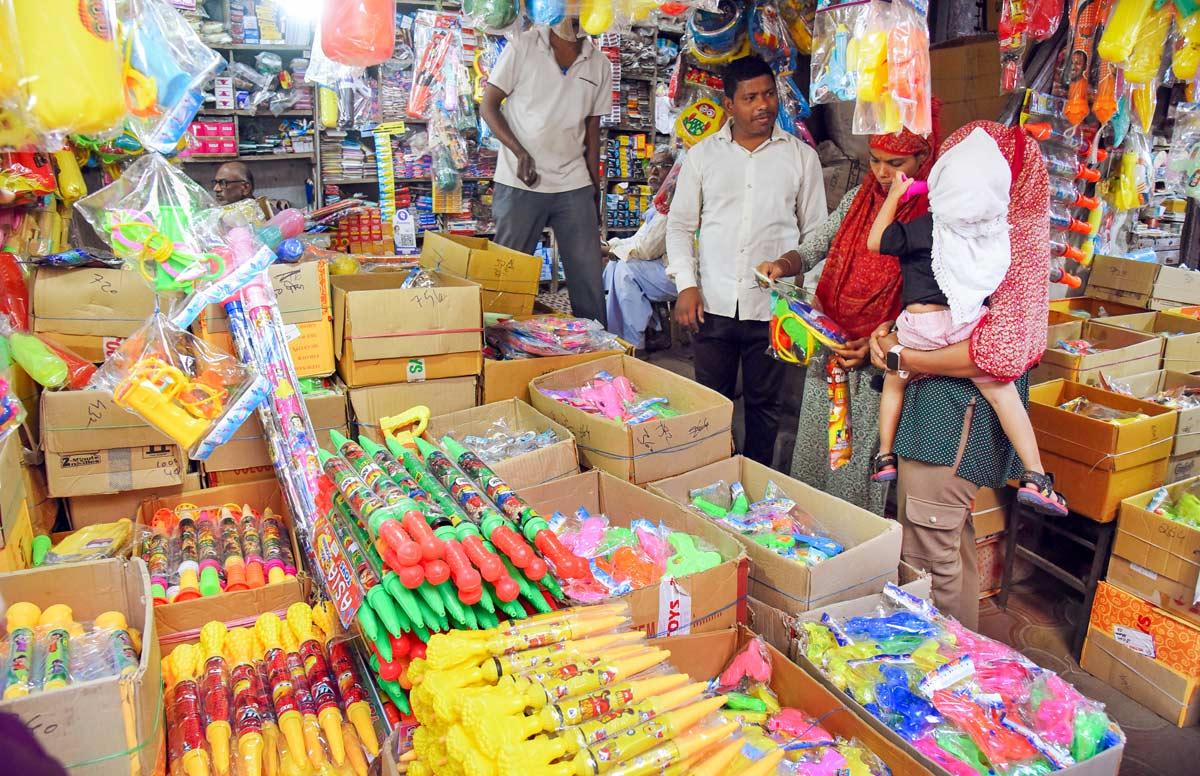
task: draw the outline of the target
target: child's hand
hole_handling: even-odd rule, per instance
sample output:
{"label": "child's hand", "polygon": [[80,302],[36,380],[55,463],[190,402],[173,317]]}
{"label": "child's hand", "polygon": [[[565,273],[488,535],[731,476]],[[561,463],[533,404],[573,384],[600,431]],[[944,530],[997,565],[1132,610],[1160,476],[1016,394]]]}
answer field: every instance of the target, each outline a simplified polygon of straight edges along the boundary
{"label": "child's hand", "polygon": [[915,179],[909,177],[902,172],[898,172],[889,189],[888,194],[888,198],[898,202],[907,191],[910,186],[914,183]]}

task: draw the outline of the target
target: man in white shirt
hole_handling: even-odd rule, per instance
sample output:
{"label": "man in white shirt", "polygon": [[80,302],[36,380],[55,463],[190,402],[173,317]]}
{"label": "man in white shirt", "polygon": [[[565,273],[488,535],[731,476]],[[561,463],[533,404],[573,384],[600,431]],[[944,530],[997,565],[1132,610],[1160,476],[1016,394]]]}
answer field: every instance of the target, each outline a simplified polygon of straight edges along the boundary
{"label": "man in white shirt", "polygon": [[757,284],[753,270],[759,262],[790,254],[827,215],[822,173],[816,151],[776,126],[778,103],[775,78],[768,65],[756,56],[733,60],[724,73],[725,107],[730,120],[720,131],[697,144],[685,156],[669,215],[667,237],[668,273],[679,290],[675,311],[676,322],[694,332],[693,351],[697,381],[733,399],[741,366],[746,431],[742,454],[768,466],[772,463],[784,373],[781,364],[767,355],[769,341],[770,293]]}
{"label": "man in white shirt", "polygon": [[490,73],[481,106],[481,115],[502,145],[495,178],[493,210],[496,221],[496,243],[531,254],[547,225],[553,230],[561,256],[574,315],[605,322],[599,227],[599,118],[610,113],[612,102],[612,78],[610,61],[578,30],[578,19],[568,19],[553,28],[537,27],[513,36]]}
{"label": "man in white shirt", "polygon": [[[602,246],[602,251],[609,260],[604,269],[608,329],[640,349],[646,345],[645,334],[653,316],[652,303],[673,300],[676,295],[675,285],[667,276],[665,267],[667,214],[659,213],[652,203],[643,215],[643,222],[632,237],[612,240]],[[664,148],[656,151],[648,166],[647,183],[651,190],[657,192],[674,162],[672,150]],[[669,346],[669,321],[659,321],[660,327],[665,327]]]}

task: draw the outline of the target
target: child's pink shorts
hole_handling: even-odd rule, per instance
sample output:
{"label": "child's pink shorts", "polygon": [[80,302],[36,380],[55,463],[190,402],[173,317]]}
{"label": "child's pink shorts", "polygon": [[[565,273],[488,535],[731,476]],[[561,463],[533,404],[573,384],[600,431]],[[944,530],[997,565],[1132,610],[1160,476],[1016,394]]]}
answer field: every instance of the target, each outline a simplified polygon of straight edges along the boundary
{"label": "child's pink shorts", "polygon": [[[988,309],[984,306],[977,318],[962,324],[955,324],[950,309],[920,313],[912,313],[903,310],[896,323],[898,342],[905,347],[923,351],[935,350],[955,344],[968,338]],[[996,378],[986,375],[972,379],[976,382],[992,382]]]}

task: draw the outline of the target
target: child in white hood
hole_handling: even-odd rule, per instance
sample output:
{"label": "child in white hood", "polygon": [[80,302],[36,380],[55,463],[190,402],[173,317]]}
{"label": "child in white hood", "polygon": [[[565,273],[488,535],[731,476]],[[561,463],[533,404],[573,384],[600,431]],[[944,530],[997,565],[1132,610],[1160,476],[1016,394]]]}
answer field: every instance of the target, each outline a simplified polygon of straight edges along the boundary
{"label": "child in white hood", "polygon": [[[894,222],[897,207],[914,181],[903,176],[893,184],[868,236],[868,249],[899,258],[903,286],[902,299],[904,309],[895,323],[901,347],[925,351],[936,350],[966,340],[987,312],[986,301],[1004,279],[1011,261],[1008,215],[1012,170],[995,141],[983,129],[975,129],[968,137],[944,153],[935,163],[928,177],[930,213],[907,223]],[[973,378],[981,394],[992,406],[1025,469],[1017,499],[1045,515],[1067,515],[1065,499],[1053,489],[1053,477],[1044,471],[1031,422],[1015,385],[986,376]],[[885,376],[880,413],[880,449],[872,468],[872,481],[895,480],[897,459],[893,449],[909,374],[891,370]],[[956,429],[930,429],[934,433],[957,433]]]}

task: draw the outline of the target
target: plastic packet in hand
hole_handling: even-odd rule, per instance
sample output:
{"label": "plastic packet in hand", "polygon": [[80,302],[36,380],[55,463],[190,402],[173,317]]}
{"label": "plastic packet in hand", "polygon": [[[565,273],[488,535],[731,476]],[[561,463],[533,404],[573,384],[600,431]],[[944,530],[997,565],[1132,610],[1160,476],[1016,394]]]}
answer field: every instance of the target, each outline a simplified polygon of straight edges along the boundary
{"label": "plastic packet in hand", "polygon": [[225,61],[204,43],[177,10],[157,0],[133,0],[130,4],[130,25],[128,31],[129,62],[127,76],[127,97],[130,104],[127,124],[145,148],[165,154],[173,152],[203,103],[202,86],[225,67]]}
{"label": "plastic packet in hand", "polygon": [[137,415],[175,441],[195,460],[205,460],[218,445],[224,444],[266,397],[270,383],[249,366],[214,349],[157,312],[108,358],[92,379],[91,387],[111,392],[115,402],[125,410]]}

